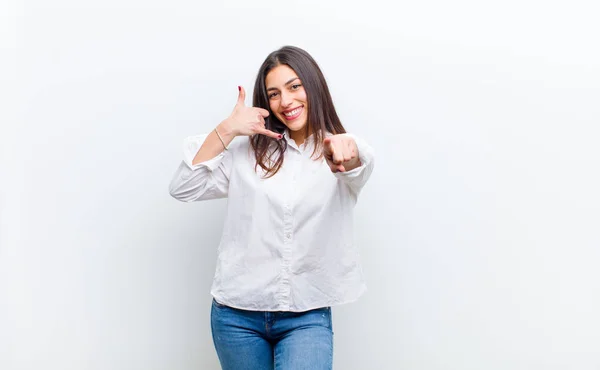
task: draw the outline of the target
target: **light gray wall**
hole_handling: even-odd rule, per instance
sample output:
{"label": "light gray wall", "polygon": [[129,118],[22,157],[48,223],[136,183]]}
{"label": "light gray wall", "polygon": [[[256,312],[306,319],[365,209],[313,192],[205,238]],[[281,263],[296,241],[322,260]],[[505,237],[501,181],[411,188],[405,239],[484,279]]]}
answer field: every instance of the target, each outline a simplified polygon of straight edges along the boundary
{"label": "light gray wall", "polygon": [[369,141],[377,151],[377,166],[356,207],[356,238],[361,248],[370,291],[357,303],[334,309],[336,369],[481,370],[591,370],[600,368],[600,236],[600,148],[600,60],[598,11],[594,1],[408,1],[395,3],[379,0],[358,4],[341,1],[228,1],[224,2],[115,0],[101,1],[36,0],[2,4],[2,179],[0,187],[0,368],[7,370],[185,370],[218,368],[209,330],[210,287],[224,212],[224,200],[184,205],[168,197],[167,185],[179,162],[183,137],[208,131],[231,112],[240,83],[250,91],[259,65],[269,52],[287,43],[303,47],[321,63],[346,128]]}

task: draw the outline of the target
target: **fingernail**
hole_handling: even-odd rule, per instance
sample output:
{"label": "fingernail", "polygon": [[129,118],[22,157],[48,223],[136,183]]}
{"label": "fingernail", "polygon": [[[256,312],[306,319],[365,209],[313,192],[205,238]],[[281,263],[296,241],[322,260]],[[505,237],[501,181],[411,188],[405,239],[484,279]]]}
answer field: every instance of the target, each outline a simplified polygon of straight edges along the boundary
{"label": "fingernail", "polygon": [[238,86],[238,91],[241,91],[241,86]]}
{"label": "fingernail", "polygon": [[283,135],[279,134],[278,137],[280,139],[282,139]]}

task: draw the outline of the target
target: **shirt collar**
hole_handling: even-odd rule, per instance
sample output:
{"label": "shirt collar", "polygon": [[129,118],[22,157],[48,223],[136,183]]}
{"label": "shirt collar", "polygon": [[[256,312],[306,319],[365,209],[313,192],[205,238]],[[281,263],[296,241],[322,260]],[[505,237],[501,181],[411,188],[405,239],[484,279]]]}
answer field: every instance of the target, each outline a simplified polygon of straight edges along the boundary
{"label": "shirt collar", "polygon": [[[284,137],[288,144],[288,145],[297,150],[301,151],[306,150],[306,148],[310,145],[312,146],[314,143],[314,134],[309,135],[301,146],[303,148],[299,148],[294,140],[291,138],[289,129],[286,127],[284,130]],[[334,135],[333,134],[329,132],[325,132],[325,137],[329,137]]]}

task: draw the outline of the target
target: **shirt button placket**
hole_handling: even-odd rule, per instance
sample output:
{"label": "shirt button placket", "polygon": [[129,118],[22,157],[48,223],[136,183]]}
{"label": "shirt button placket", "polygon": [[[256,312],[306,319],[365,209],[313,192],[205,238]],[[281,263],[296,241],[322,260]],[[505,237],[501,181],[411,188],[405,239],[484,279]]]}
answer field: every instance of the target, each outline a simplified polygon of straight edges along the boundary
{"label": "shirt button placket", "polygon": [[296,176],[299,166],[299,161],[301,156],[293,156],[293,166],[291,166],[292,172],[290,188],[286,202],[284,205],[284,237],[282,254],[281,279],[280,295],[284,309],[289,309],[291,297],[290,296],[291,291],[290,280],[290,271],[292,259],[293,235],[293,217],[292,210],[293,198],[296,193]]}
{"label": "shirt button placket", "polygon": [[280,295],[285,309],[289,309],[290,299],[290,276],[289,276],[291,260],[292,236],[292,214],[290,205],[286,203],[284,213],[284,237],[282,251],[281,278],[282,276],[281,282]]}

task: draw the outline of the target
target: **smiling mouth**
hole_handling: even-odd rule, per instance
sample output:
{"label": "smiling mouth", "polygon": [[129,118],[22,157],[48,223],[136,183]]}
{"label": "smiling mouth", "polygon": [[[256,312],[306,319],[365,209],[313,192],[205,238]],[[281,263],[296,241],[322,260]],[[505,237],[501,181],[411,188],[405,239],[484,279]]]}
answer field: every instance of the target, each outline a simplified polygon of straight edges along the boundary
{"label": "smiling mouth", "polygon": [[284,117],[288,120],[292,120],[296,118],[302,113],[303,107],[303,105],[292,110],[287,112],[283,112]]}

